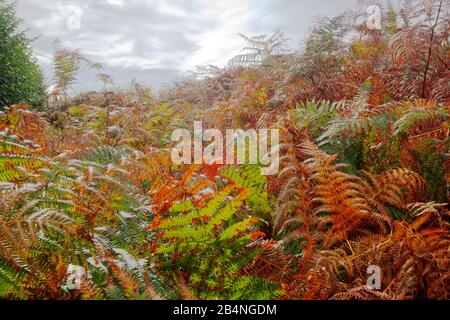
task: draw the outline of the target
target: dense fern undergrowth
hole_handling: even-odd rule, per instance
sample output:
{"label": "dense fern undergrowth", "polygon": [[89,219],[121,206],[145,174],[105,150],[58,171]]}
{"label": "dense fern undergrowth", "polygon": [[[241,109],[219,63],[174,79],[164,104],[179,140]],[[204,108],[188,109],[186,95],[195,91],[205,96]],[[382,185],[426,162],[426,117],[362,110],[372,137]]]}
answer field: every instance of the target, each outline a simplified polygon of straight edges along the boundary
{"label": "dense fern undergrowth", "polygon": [[[55,85],[43,113],[22,105],[13,105],[0,114],[0,299],[448,299],[450,294],[449,161],[450,65],[448,3],[436,1],[430,9],[407,1],[398,9],[386,8],[382,30],[367,30],[362,19],[349,24],[347,15],[321,21],[314,28],[302,52],[284,52],[284,35],[277,30],[272,36],[247,38],[248,49],[224,69],[206,67],[156,97],[136,82],[130,90],[114,90],[111,78],[100,73],[106,91],[70,97],[68,89],[80,62],[102,70],[75,52],[59,49],[55,57]],[[277,176],[262,176],[257,165],[173,165],[170,159],[172,130],[191,126],[196,119],[213,128],[275,128],[281,130],[281,168]],[[367,269],[371,264],[381,267],[381,288],[367,288]],[[79,276],[75,284],[69,281],[74,272]]]}

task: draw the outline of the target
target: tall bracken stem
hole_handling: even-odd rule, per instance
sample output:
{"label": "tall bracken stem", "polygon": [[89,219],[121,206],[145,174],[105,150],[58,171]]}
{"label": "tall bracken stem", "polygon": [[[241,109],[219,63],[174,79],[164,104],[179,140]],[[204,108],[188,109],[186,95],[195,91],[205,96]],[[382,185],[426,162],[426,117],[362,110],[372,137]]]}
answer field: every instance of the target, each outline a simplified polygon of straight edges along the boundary
{"label": "tall bracken stem", "polygon": [[425,98],[425,94],[426,86],[428,71],[430,66],[432,53],[432,49],[434,38],[434,36],[435,30],[438,24],[442,7],[443,0],[441,0],[439,4],[436,20],[434,24],[431,28],[430,43],[429,42],[428,55],[427,60],[425,68],[423,81],[422,88],[422,97]]}
{"label": "tall bracken stem", "polygon": [[106,110],[105,129],[105,142],[108,146],[109,144],[109,138],[110,114],[110,107],[109,94],[110,93],[106,92],[106,85],[105,87],[105,98]]}

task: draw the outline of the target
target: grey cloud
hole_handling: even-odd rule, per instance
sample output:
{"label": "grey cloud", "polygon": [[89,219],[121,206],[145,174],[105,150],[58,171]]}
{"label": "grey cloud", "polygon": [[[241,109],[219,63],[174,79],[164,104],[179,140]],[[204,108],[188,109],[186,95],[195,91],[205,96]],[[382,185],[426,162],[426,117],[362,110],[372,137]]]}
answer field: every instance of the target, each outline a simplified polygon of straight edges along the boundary
{"label": "grey cloud", "polygon": [[319,16],[325,16],[332,17],[353,9],[357,6],[358,0],[319,0],[315,1],[307,0],[277,0],[275,1],[255,1],[260,5],[256,6],[261,13],[261,18],[253,24],[252,32],[257,33],[264,33],[269,27],[273,29],[279,27],[292,39],[292,46],[297,47],[307,36],[309,30],[314,23],[315,18]]}
{"label": "grey cloud", "polygon": [[[279,26],[293,39],[293,44],[297,45],[307,33],[311,23],[311,17],[318,15],[335,15],[353,7],[357,0],[324,0],[313,2],[306,0],[224,0],[218,5],[218,0],[172,0],[66,0],[62,1],[48,0],[18,0],[18,13],[25,21],[30,30],[30,35],[39,37],[32,44],[47,75],[51,75],[52,42],[57,38],[68,47],[80,49],[91,60],[101,62],[107,71],[121,86],[135,78],[156,88],[181,76],[186,70],[187,61],[196,53],[198,59],[194,59],[195,63],[205,63],[203,59],[213,52],[213,58],[207,60],[209,64],[216,56],[223,63],[224,57],[238,50],[237,33],[256,34],[269,32]],[[67,25],[67,13],[64,8],[75,6],[82,10],[80,30],[68,30]],[[76,89],[80,90],[98,87],[92,74],[87,71],[81,74]],[[220,17],[224,10],[232,10],[237,8],[236,14],[242,14],[242,22],[239,16],[231,15],[234,20],[228,25],[228,18]],[[216,39],[211,48],[207,48],[209,40],[216,33],[224,39]],[[235,39],[230,39],[230,35],[227,28],[231,28],[232,35],[236,35]],[[225,48],[229,43],[232,48]]]}

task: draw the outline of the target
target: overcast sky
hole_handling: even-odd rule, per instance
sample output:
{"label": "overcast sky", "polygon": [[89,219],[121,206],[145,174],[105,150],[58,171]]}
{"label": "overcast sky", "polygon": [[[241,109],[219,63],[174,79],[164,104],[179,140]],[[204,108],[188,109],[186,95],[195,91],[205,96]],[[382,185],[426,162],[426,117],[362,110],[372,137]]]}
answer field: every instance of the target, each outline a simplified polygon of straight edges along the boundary
{"label": "overcast sky", "polygon": [[[307,35],[314,17],[319,15],[334,16],[357,7],[358,0],[163,0],[18,0],[18,14],[25,22],[31,36],[39,36],[33,43],[34,49],[40,63],[48,76],[52,73],[51,62],[53,49],[52,42],[58,38],[66,47],[79,49],[92,61],[102,63],[106,71],[118,85],[123,85],[135,79],[156,89],[173,81],[198,65],[212,64],[223,66],[240,51],[244,44],[238,33],[253,35],[269,33],[279,26],[292,40],[292,46],[298,48]],[[91,73],[84,71],[79,78],[77,89],[97,89],[99,85]]]}

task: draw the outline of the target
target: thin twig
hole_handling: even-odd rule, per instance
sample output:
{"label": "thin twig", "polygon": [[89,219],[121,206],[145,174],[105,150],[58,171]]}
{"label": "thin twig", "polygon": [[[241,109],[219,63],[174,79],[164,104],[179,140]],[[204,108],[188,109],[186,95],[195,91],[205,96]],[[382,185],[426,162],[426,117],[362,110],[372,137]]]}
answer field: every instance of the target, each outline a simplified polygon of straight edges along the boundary
{"label": "thin twig", "polygon": [[450,71],[450,67],[444,62],[446,61],[442,61],[444,60],[437,54],[434,55],[438,58],[438,59],[447,69],[448,70]]}
{"label": "thin twig", "polygon": [[439,20],[442,7],[443,0],[441,0],[439,6],[437,14],[436,20],[433,26],[432,26],[430,38],[430,43],[428,53],[427,61],[424,73],[424,76],[422,88],[422,97],[425,98],[425,94],[426,86],[427,76],[431,61],[433,43],[434,39],[434,34]]}

